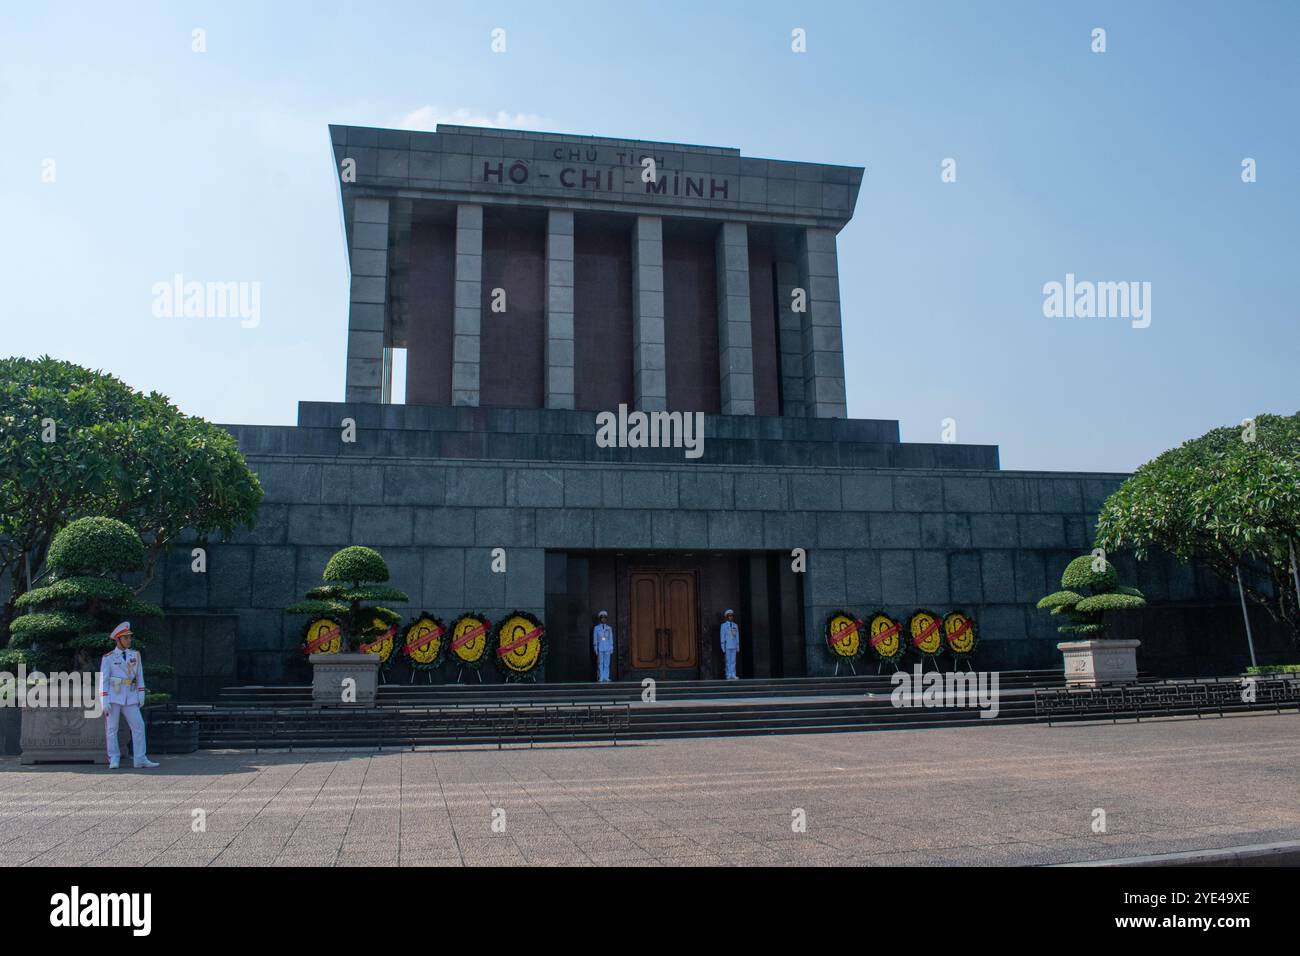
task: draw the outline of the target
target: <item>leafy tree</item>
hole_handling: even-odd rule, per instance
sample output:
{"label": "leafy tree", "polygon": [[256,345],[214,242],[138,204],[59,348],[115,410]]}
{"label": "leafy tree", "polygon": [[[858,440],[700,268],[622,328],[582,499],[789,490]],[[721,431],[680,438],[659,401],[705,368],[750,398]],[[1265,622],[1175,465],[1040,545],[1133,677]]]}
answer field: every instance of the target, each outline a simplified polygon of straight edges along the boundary
{"label": "leafy tree", "polygon": [[1068,616],[1070,622],[1057,627],[1060,634],[1087,639],[1103,638],[1110,625],[1103,617],[1108,612],[1129,610],[1144,607],[1146,602],[1141,592],[1136,588],[1120,585],[1114,566],[1100,556],[1086,555],[1072,560],[1062,574],[1060,591],[1046,596],[1037,603],[1037,608],[1050,610],[1052,614]]}
{"label": "leafy tree", "polygon": [[[140,570],[146,551],[138,535],[122,521],[104,517],[85,517],[72,522],[55,535],[47,556],[50,573],[46,583],[23,594],[16,603],[24,613],[12,621],[9,647],[0,650],[0,667],[11,669],[24,662],[29,669],[56,671],[95,670],[102,654],[110,649],[109,634],[113,626],[125,619],[134,621],[142,617],[159,617],[163,612],[155,605],[135,599],[132,589],[120,580],[120,575]],[[137,631],[134,638],[137,648],[144,642]]]}
{"label": "leafy tree", "polygon": [[370,547],[350,546],[335,553],[327,564],[321,579],[329,583],[307,591],[306,600],[295,603],[285,610],[289,613],[333,618],[339,622],[343,650],[357,650],[361,643],[377,638],[399,622],[401,616],[388,608],[371,604],[375,601],[408,602],[407,593],[383,583],[389,580],[389,570],[382,556]]}
{"label": "leafy tree", "polygon": [[1096,544],[1107,549],[1132,548],[1140,559],[1153,550],[1164,550],[1184,560],[1198,560],[1235,587],[1239,567],[1247,599],[1263,607],[1300,645],[1300,621],[1291,548],[1300,554],[1300,414],[1288,416],[1260,415],[1238,427],[1218,428],[1165,453],[1141,467],[1105,501],[1098,518]]}
{"label": "leafy tree", "polygon": [[202,419],[183,414],[161,394],[137,392],[114,377],[46,356],[39,359],[0,358],[0,573],[10,577],[10,595],[0,615],[0,641],[5,634],[31,573],[34,582],[55,533],[71,520],[88,515],[112,516],[126,523],[143,538],[145,549],[135,593],[148,586],[157,559],[183,530],[193,528],[201,539],[215,532],[227,535],[240,525],[252,526],[263,494],[230,433]]}

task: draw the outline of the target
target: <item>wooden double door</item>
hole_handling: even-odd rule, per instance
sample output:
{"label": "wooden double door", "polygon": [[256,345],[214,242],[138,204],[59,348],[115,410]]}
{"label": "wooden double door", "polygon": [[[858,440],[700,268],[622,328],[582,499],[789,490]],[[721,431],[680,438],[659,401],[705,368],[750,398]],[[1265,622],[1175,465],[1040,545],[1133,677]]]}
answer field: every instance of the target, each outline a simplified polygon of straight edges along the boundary
{"label": "wooden double door", "polygon": [[[629,665],[635,671],[685,671],[698,669],[699,664],[697,572],[688,570],[631,570],[629,576]],[[692,676],[680,672],[681,677]]]}

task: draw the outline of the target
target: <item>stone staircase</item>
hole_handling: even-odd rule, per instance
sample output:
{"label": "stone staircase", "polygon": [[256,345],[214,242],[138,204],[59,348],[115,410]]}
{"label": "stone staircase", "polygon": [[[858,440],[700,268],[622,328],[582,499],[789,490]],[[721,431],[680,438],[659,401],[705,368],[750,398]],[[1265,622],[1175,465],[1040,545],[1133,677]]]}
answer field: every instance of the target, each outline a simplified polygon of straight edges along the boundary
{"label": "stone staircase", "polygon": [[895,707],[889,676],[657,683],[654,701],[644,701],[640,682],[515,685],[383,685],[375,709],[312,709],[309,687],[231,687],[212,705],[181,705],[187,717],[199,721],[201,747],[403,746],[468,743],[517,743],[553,740],[642,740],[693,737],[838,732],[1035,721],[1033,688],[1063,686],[1060,671],[1021,671],[1000,673],[997,716],[981,717],[978,707]]}

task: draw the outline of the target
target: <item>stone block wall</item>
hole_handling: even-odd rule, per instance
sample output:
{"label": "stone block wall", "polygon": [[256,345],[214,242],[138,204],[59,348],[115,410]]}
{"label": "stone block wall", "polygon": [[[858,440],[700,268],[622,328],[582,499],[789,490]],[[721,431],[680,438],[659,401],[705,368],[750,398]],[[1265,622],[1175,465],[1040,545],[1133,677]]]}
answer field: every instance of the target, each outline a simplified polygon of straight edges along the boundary
{"label": "stone block wall", "polygon": [[[1055,620],[1032,605],[1056,586],[1067,561],[1091,548],[1094,515],[1123,475],[799,466],[695,461],[620,462],[439,459],[360,453],[336,444],[334,455],[248,454],[266,492],[258,526],[210,547],[206,575],[190,571],[189,544],[175,548],[147,596],[164,604],[172,615],[217,614],[235,623],[236,682],[302,682],[306,670],[293,658],[303,620],[281,611],[316,583],[331,553],[353,542],[378,548],[389,562],[393,583],[412,595],[404,614],[427,610],[448,620],[464,610],[479,610],[493,618],[515,607],[545,616],[547,551],[807,551],[804,630],[808,674],[829,673],[820,637],[825,616],[840,605],[862,613],[880,607],[902,619],[921,606],[942,612],[959,607],[976,618],[983,641],[977,662],[984,668],[1057,667]],[[1137,564],[1124,554],[1114,558],[1123,578],[1143,588],[1154,606],[1131,625],[1150,629],[1170,600],[1230,607],[1233,596],[1213,578],[1165,560]],[[1183,617],[1154,627],[1170,647],[1185,639]],[[394,429],[374,429],[374,449],[402,447]],[[491,551],[506,549],[507,573],[492,573]],[[239,426],[241,443],[270,428]],[[1164,666],[1177,669],[1179,655],[1165,655]],[[1207,666],[1206,648],[1198,648],[1199,666]]]}

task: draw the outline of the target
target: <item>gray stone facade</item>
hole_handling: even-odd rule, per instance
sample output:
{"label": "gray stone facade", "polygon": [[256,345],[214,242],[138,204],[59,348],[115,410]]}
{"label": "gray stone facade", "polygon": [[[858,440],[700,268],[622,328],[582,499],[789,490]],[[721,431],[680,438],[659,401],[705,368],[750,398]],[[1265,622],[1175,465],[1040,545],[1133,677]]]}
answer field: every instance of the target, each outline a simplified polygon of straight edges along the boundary
{"label": "gray stone facade", "polygon": [[[564,332],[572,325],[571,258],[563,259],[575,212],[619,215],[634,218],[634,406],[645,410],[665,409],[663,220],[717,223],[719,367],[723,414],[755,414],[746,239],[750,226],[781,230],[785,258],[777,262],[784,293],[797,284],[806,291],[807,310],[781,314],[780,366],[787,413],[840,418],[846,416],[835,237],[851,217],[863,176],[862,168],[750,158],[731,148],[440,125],[434,133],[331,126],[336,165],[343,171],[342,202],[354,288],[349,320],[348,401],[386,401],[382,349],[400,344],[405,276],[389,268],[414,203],[439,202],[456,207],[455,328],[452,403],[479,405],[479,312],[484,206],[548,209],[546,407],[572,408],[572,351],[583,346]],[[653,176],[641,162],[654,160]]]}
{"label": "gray stone facade", "polygon": [[[341,126],[330,126],[336,161],[354,160],[357,187],[436,191],[464,196],[491,197],[490,201],[590,208],[617,208],[637,214],[660,214],[668,208],[718,220],[777,221],[818,228],[840,228],[851,216],[863,174],[862,168],[742,157],[738,149],[590,136],[492,129],[439,124],[436,133]],[[644,181],[642,158],[656,160],[655,182]]]}
{"label": "gray stone facade", "polygon": [[806,309],[800,314],[801,323],[806,412],[815,417],[845,417],[847,412],[842,346],[842,334],[835,232],[827,229],[807,229],[800,235],[798,264],[800,285],[807,291]]}
{"label": "gray stone facade", "polygon": [[347,363],[345,392],[348,401],[377,402],[381,400],[384,369],[383,355],[387,303],[389,204],[386,198],[358,198],[353,206],[349,235],[349,254],[351,269]]}
{"label": "gray stone facade", "polygon": [[[935,446],[930,466],[909,468],[773,463],[726,464],[712,457],[730,439],[710,437],[704,458],[635,462],[637,449],[624,449],[620,460],[594,461],[591,415],[514,411],[509,435],[545,427],[586,419],[588,432],[566,447],[543,447],[541,459],[430,456],[414,452],[423,441],[445,435],[492,436],[486,421],[477,430],[456,432],[454,416],[481,410],[303,404],[300,427],[231,426],[267,494],[256,529],[210,547],[207,574],[191,572],[188,544],[174,550],[146,597],[163,602],[176,626],[195,615],[219,619],[235,630],[235,679],[244,683],[305,682],[305,671],[295,662],[302,619],[281,612],[315,583],[331,553],[358,542],[380,549],[391,567],[393,583],[411,594],[404,614],[427,610],[448,620],[469,609],[495,616],[518,607],[544,617],[547,552],[776,552],[786,561],[794,548],[806,549],[802,633],[807,674],[830,673],[821,638],[824,616],[841,605],[862,614],[879,607],[902,619],[918,608],[966,610],[980,626],[979,667],[1059,667],[1054,619],[1032,605],[1056,584],[1067,561],[1091,548],[1094,517],[1101,502],[1123,479],[1123,475],[1007,472],[961,465],[971,452],[958,445]],[[1216,600],[1231,612],[1230,596],[1210,577],[1169,561],[1136,562],[1119,555],[1115,564],[1154,602],[1148,623],[1171,637],[1158,615],[1168,602]],[[803,437],[808,444],[841,447],[827,426],[858,426],[866,433],[888,423],[804,420],[798,424],[823,437]],[[358,421],[357,443],[343,443],[339,423],[346,416]],[[507,550],[507,572],[492,573],[490,555],[497,546]],[[793,436],[768,440],[776,447],[797,441]]]}
{"label": "gray stone facade", "polygon": [[571,211],[551,209],[547,216],[546,271],[547,298],[546,305],[546,341],[545,404],[547,408],[574,408],[574,217]]}
{"label": "gray stone facade", "polygon": [[475,405],[479,404],[480,384],[481,281],[483,232],[483,211],[481,205],[461,204],[456,209],[454,312],[452,383],[452,400],[455,405]]}
{"label": "gray stone facade", "polygon": [[[1091,549],[1097,509],[1125,475],[1000,471],[997,447],[901,442],[897,421],[847,418],[836,235],[854,211],[862,169],[745,158],[733,149],[451,127],[428,133],[331,127],[336,160],[356,162],[357,179],[342,186],[351,271],[346,403],[301,402],[297,426],[229,426],[266,492],[256,527],[209,546],[206,574],[191,571],[190,541],[173,548],[145,596],[166,606],[180,691],[202,696],[228,683],[307,682],[298,642],[303,619],[282,612],[314,585],[334,551],[358,543],[382,551],[396,585],[411,596],[403,615],[530,612],[570,654],[557,671],[584,679],[592,600],[613,601],[613,619],[626,625],[630,574],[694,575],[701,659],[688,676],[718,676],[713,644],[723,605],[739,607],[742,634],[763,636],[744,652],[764,675],[829,674],[822,627],[830,611],[885,611],[903,622],[917,609],[966,611],[980,628],[979,668],[1060,668],[1054,618],[1034,608],[1071,559]],[[575,404],[575,364],[586,345],[575,332],[575,217],[616,218],[627,230],[599,264],[623,283],[632,406],[650,412],[669,408],[666,324],[665,230],[695,250],[672,261],[695,278],[675,316],[717,316],[716,377],[718,413],[705,416],[703,455],[688,459],[681,447],[601,447],[594,412]],[[1150,639],[1145,670],[1206,673],[1235,660],[1212,635],[1234,626],[1232,597],[1218,580],[1186,565],[1113,556],[1122,577],[1145,591],[1152,607],[1127,619],[1119,634]],[[536,354],[541,404],[530,408],[481,406],[493,365],[483,365],[485,266],[527,262],[538,287]],[[441,354],[426,353],[428,374],[450,375],[449,404],[388,405],[383,360],[410,322],[436,322],[447,336]],[[444,251],[425,260],[426,276],[443,263],[442,298],[426,296],[419,316],[404,293],[415,203],[426,242]],[[761,357],[772,403],[780,415],[757,415],[755,382]],[[770,278],[763,336],[757,336],[756,302]],[[492,552],[505,550],[505,571],[493,570]],[[656,159],[656,177],[641,176],[646,156]]]}
{"label": "gray stone facade", "polygon": [[636,408],[649,411],[666,409],[666,357],[664,307],[662,220],[656,216],[638,216],[633,233],[633,353],[634,399]]}
{"label": "gray stone facade", "polygon": [[722,411],[723,415],[753,415],[755,411],[747,231],[744,223],[724,222],[719,229],[716,241],[720,376]]}

